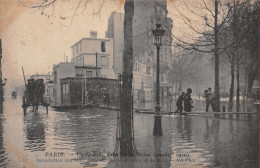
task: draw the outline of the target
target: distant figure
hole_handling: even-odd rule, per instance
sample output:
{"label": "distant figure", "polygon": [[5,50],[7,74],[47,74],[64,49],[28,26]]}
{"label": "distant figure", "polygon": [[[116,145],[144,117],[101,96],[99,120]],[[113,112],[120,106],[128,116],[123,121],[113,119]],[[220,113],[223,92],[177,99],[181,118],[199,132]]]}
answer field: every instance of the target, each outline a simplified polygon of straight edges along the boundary
{"label": "distant figure", "polygon": [[104,94],[104,100],[103,101],[105,106],[108,106],[110,102],[110,96],[108,91],[106,90]]}
{"label": "distant figure", "polygon": [[88,91],[87,95],[87,99],[88,101],[86,102],[91,103],[92,103],[93,99],[93,89],[90,89],[92,90]]}
{"label": "distant figure", "polygon": [[185,92],[181,92],[183,93],[178,97],[176,104],[177,108],[178,109],[174,112],[177,113],[179,112],[182,113],[183,108],[182,104],[184,100],[185,96]]}
{"label": "distant figure", "polygon": [[192,107],[193,109],[193,104],[192,106],[193,102],[191,96],[192,90],[193,89],[189,88],[188,87],[187,92],[185,95],[184,100],[184,111],[189,112],[191,112]]}
{"label": "distant figure", "polygon": [[213,113],[214,111],[214,102],[213,104],[214,99],[214,95],[215,94],[211,93],[211,88],[208,88],[208,90],[205,90],[204,96],[206,99],[206,112],[208,112],[209,105],[211,105]]}
{"label": "distant figure", "polygon": [[12,98],[15,99],[17,98],[17,94],[14,90],[12,93]]}

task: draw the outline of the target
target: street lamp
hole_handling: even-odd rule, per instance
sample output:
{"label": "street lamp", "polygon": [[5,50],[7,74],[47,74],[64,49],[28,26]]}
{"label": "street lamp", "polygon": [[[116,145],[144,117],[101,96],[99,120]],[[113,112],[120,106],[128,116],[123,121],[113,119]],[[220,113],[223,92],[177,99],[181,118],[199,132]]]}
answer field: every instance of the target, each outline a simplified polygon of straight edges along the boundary
{"label": "street lamp", "polygon": [[156,29],[152,31],[155,38],[155,43],[157,51],[157,67],[156,84],[156,104],[155,109],[156,111],[154,125],[153,135],[156,136],[162,136],[163,133],[162,132],[161,116],[160,109],[161,109],[160,104],[160,77],[159,79],[160,71],[160,55],[159,50],[160,52],[160,46],[162,46],[162,44],[161,40],[164,34],[165,34],[165,29],[164,31],[161,27],[161,24],[156,24]]}

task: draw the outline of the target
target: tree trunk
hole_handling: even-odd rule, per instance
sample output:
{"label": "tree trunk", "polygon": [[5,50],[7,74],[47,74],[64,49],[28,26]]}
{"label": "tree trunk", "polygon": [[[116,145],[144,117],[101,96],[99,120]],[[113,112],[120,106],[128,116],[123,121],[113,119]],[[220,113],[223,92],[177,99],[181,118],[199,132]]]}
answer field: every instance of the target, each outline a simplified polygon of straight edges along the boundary
{"label": "tree trunk", "polygon": [[247,112],[246,106],[246,102],[247,88],[247,74],[246,76],[247,72],[247,70],[245,67],[245,79],[244,84],[245,82],[243,97],[243,108],[244,112]]}
{"label": "tree trunk", "polygon": [[121,129],[120,150],[120,155],[123,156],[134,156],[132,140],[133,136],[132,131],[133,126],[132,125],[132,94],[132,90],[133,68],[133,43],[132,39],[133,35],[132,28],[132,23],[134,12],[134,0],[126,0],[124,8],[125,8],[124,29],[124,46],[123,63],[124,69],[123,73],[122,94],[122,98],[120,106],[120,125]]}
{"label": "tree trunk", "polygon": [[233,105],[234,89],[234,66],[235,68],[234,61],[234,54],[231,54],[231,61],[230,59],[231,65],[231,80],[230,91],[229,98],[228,111],[231,112],[233,111]]}
{"label": "tree trunk", "polygon": [[218,40],[219,36],[218,17],[218,10],[219,0],[215,0],[215,16],[214,20],[215,22],[214,27],[215,43],[214,53],[215,57],[215,98],[216,100],[215,109],[218,113],[220,110],[220,96],[219,79],[219,38]]}
{"label": "tree trunk", "polygon": [[237,70],[236,68],[237,72],[237,83],[236,98],[236,112],[239,112],[240,110],[240,80],[239,82],[240,78],[239,80],[240,75],[239,77],[240,73],[239,75],[240,71],[240,67],[238,59],[237,61]]}
{"label": "tree trunk", "polygon": [[[248,69],[249,68],[248,72],[247,76],[248,74],[247,93],[250,98],[252,95],[252,89],[253,85],[258,69],[260,65],[260,59],[258,58],[258,53],[253,53],[251,54],[255,54],[257,55],[256,57],[255,55],[256,59],[252,58],[250,59],[252,59],[249,64],[249,65]],[[251,57],[253,57],[252,55]]]}
{"label": "tree trunk", "polygon": [[182,79],[180,77],[180,81],[178,91],[178,97],[180,95],[183,90],[182,89]]}

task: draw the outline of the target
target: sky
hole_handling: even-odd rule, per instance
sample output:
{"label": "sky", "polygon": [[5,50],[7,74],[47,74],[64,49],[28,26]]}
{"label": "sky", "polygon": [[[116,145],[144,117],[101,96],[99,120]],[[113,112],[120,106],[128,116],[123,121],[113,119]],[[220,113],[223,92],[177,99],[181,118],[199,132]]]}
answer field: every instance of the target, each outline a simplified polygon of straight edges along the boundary
{"label": "sky", "polygon": [[[0,19],[2,23],[0,29],[0,37],[2,40],[3,59],[2,57],[3,71],[3,78],[7,78],[9,82],[19,82],[23,81],[22,70],[22,65],[23,67],[27,78],[33,74],[40,73],[47,73],[52,71],[52,65],[64,61],[64,55],[68,56],[70,61],[71,55],[71,46],[83,37],[89,37],[89,30],[96,30],[98,33],[98,37],[103,38],[105,37],[105,32],[107,28],[107,22],[111,12],[116,11],[120,12],[124,8],[120,9],[119,6],[111,3],[104,3],[101,12],[98,12],[100,4],[97,2],[88,4],[83,14],[74,17],[73,20],[69,18],[65,21],[59,18],[60,14],[62,17],[73,16],[70,13],[74,12],[75,8],[64,6],[57,4],[55,17],[47,17],[50,15],[51,11],[46,10],[47,15],[41,15],[41,11],[38,9],[33,9],[22,6],[19,1],[9,0],[1,0],[1,15]],[[66,9],[66,13],[62,11]]]}
{"label": "sky", "polygon": [[[71,19],[75,11],[78,0],[58,0],[54,7],[47,8],[43,11],[26,7],[32,5],[29,0],[0,0],[0,37],[2,40],[3,59],[2,57],[3,69],[3,78],[7,78],[9,86],[15,83],[23,83],[22,68],[23,65],[26,78],[28,78],[32,75],[37,73],[41,74],[51,72],[54,64],[64,61],[64,56],[68,56],[69,60],[71,59],[71,46],[82,38],[85,37],[89,37],[89,30],[97,30],[99,38],[104,38],[107,27],[108,19],[112,12],[124,12],[122,0],[106,0],[104,4],[102,0],[93,0],[88,3],[84,11],[82,12],[83,7],[79,8],[77,14]],[[175,0],[168,0],[168,16],[173,18],[175,9],[174,8]],[[174,19],[174,27],[178,26],[178,21]],[[65,18],[67,19],[61,19],[61,17]]]}

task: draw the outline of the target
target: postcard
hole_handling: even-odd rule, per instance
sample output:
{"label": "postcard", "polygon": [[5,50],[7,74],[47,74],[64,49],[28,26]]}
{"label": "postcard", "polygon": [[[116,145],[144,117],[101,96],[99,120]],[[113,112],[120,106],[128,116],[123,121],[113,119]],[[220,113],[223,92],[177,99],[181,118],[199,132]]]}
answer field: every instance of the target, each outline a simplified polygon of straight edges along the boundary
{"label": "postcard", "polygon": [[122,168],[183,168],[222,167],[233,168],[259,167],[260,65],[259,48],[259,2],[255,0],[195,0],[32,0],[0,0],[0,109],[0,167],[15,168],[97,167]]}

